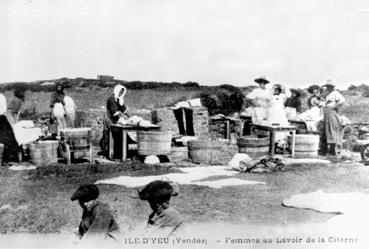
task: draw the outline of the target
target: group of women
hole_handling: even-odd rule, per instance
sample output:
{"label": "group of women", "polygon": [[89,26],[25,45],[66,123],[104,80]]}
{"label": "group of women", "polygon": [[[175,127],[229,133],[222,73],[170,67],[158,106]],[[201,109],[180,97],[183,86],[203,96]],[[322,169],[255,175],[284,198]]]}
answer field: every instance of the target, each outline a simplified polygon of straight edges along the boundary
{"label": "group of women", "polygon": [[[341,147],[343,136],[343,126],[338,111],[345,101],[344,97],[335,89],[335,86],[331,80],[321,87],[317,85],[313,85],[308,88],[308,91],[311,95],[308,100],[308,105],[309,109],[301,114],[301,107],[300,92],[293,89],[289,89],[276,83],[271,90],[265,87],[271,82],[264,78],[259,78],[254,81],[260,85],[246,96],[247,102],[247,107],[246,111],[252,116],[252,123],[268,125],[289,125],[288,119],[298,119],[306,122],[308,130],[320,132],[321,138],[321,150],[322,154],[329,154],[336,155]],[[276,140],[280,142],[286,138],[286,133],[276,133]],[[321,124],[319,129],[318,124]]]}
{"label": "group of women", "polygon": [[[14,95],[8,102],[5,95],[0,93],[0,144],[3,144],[2,153],[3,155],[2,162],[18,161],[21,153],[20,144],[21,146],[20,136],[24,136],[25,132],[21,131],[22,127],[17,126],[25,101],[25,90],[21,88],[16,88],[13,93]],[[51,94],[50,111],[51,120],[56,120],[57,126],[57,130],[59,131],[64,128],[70,127],[74,127],[75,117],[75,109],[76,107],[73,99],[65,95],[63,85],[57,82],[55,91]]]}

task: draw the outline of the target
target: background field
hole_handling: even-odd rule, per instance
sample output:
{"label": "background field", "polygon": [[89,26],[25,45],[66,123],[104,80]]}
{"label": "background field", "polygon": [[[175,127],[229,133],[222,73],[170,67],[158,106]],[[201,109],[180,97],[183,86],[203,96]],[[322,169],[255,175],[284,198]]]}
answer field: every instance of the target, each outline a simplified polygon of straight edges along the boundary
{"label": "background field", "polygon": [[[136,89],[132,89],[128,90],[125,100],[130,110],[147,109],[151,110],[156,108],[168,106],[185,99],[191,99],[203,91],[200,89],[190,89],[183,87],[178,88]],[[105,108],[106,100],[112,93],[112,87],[106,87],[104,88],[95,86],[91,88],[85,88],[79,87],[66,89],[65,92],[75,100],[78,109],[82,110],[97,109]],[[346,102],[340,112],[354,122],[369,122],[369,98],[365,89],[357,88],[347,91],[342,92],[346,99]],[[25,109],[25,113],[31,113],[38,114],[50,111],[49,105],[51,92],[47,92],[39,91],[35,92],[27,91],[26,94]],[[9,102],[14,97],[12,91],[7,90],[5,94]],[[303,109],[307,109],[306,102],[309,95],[306,92],[303,101],[304,105]],[[244,94],[246,94],[250,91],[243,89]]]}

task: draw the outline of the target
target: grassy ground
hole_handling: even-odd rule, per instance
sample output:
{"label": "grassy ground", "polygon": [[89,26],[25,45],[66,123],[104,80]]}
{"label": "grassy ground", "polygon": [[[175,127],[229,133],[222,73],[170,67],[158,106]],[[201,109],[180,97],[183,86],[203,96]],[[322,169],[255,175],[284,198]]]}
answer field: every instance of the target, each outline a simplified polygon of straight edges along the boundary
{"label": "grassy ground", "polygon": [[[184,216],[188,223],[197,222],[223,222],[239,224],[269,224],[274,225],[319,222],[327,220],[331,215],[319,213],[314,211],[289,208],[281,206],[282,200],[294,194],[315,191],[319,189],[329,192],[346,192],[355,191],[369,193],[368,170],[359,164],[334,164],[330,165],[294,165],[289,167],[287,172],[268,174],[239,174],[237,178],[264,181],[266,185],[239,186],[216,189],[202,186],[184,185],[180,187],[181,191],[179,197],[173,198],[172,203]],[[68,166],[60,165],[43,168],[27,172],[12,172],[3,168],[0,172],[0,230],[36,232],[55,231],[67,232],[75,229],[78,225],[81,213],[80,207],[69,199],[73,192],[82,183],[92,183],[97,180],[120,175],[136,175],[163,174],[174,170],[168,169],[152,168],[134,163],[128,162],[124,164],[112,165],[99,165],[91,166],[84,164]],[[129,197],[135,190],[121,186],[111,185],[100,185],[102,200],[108,202],[115,214],[121,227],[136,226],[145,222],[150,211],[148,203]]]}

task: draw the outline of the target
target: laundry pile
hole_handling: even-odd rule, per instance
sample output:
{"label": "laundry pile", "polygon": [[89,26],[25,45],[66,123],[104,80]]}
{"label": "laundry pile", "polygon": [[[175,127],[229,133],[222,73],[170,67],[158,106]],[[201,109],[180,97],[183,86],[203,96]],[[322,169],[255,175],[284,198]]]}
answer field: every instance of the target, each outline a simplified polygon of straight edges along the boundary
{"label": "laundry pile", "polygon": [[241,153],[237,153],[233,158],[229,163],[229,164],[232,168],[242,172],[259,173],[265,173],[276,172],[280,171],[282,172],[286,170],[286,163],[283,159],[283,158],[276,156],[264,156],[254,160],[250,158],[247,154]]}
{"label": "laundry pile", "polygon": [[142,118],[138,116],[133,116],[128,119],[120,118],[118,121],[119,124],[124,125],[129,125],[145,127],[153,125],[152,124],[151,122]]}

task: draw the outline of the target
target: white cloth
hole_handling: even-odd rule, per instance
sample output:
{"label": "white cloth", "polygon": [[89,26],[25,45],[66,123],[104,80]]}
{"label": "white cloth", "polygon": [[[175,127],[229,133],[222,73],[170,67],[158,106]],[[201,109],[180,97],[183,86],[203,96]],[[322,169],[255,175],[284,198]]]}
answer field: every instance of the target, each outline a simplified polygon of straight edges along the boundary
{"label": "white cloth", "polygon": [[[271,104],[267,111],[267,120],[269,124],[277,124],[283,126],[288,126],[289,124],[284,108],[284,104],[287,98],[288,98],[288,94],[280,94],[278,95],[273,95],[272,99],[271,100]],[[276,141],[278,142],[278,141],[286,139],[288,134],[287,132],[276,132],[275,137]]]}
{"label": "white cloth", "polygon": [[285,110],[286,115],[287,119],[296,119],[297,117],[297,112],[296,108],[290,107],[286,107]]}
{"label": "white cloth", "polygon": [[35,126],[34,122],[31,120],[24,120],[20,121],[13,125],[13,128],[17,127],[18,128],[34,128]]}
{"label": "white cloth", "polygon": [[53,110],[53,113],[55,117],[64,117],[65,111],[63,106],[62,103],[55,103]]}
{"label": "white cloth", "polygon": [[183,101],[176,103],[174,107],[176,108],[180,108],[184,107],[185,108],[189,108],[193,106],[202,106],[200,97],[195,99],[187,100],[188,101]]}
{"label": "white cloth", "polygon": [[[122,85],[118,85],[116,86],[115,86],[113,91],[114,95],[114,99],[118,100],[120,105],[123,105],[124,103],[124,97],[127,91],[125,87]],[[124,89],[124,92],[120,95],[119,95],[121,90]]]}
{"label": "white cloth", "polygon": [[333,107],[337,104],[341,104],[345,102],[345,98],[336,90],[334,90],[334,91],[327,95],[326,100],[326,106],[329,107]]}
{"label": "white cloth", "polygon": [[64,105],[65,111],[68,114],[72,113],[73,115],[75,112],[76,107],[75,103],[71,97],[67,96],[65,96],[64,99],[65,107]]}
{"label": "white cloth", "polygon": [[273,95],[272,94],[272,90],[268,88],[264,89],[258,87],[245,96],[247,97],[246,98],[253,100],[256,106],[254,107],[250,107],[246,110],[251,114],[252,120],[252,122],[256,124],[262,124],[266,122],[267,114],[267,109],[269,108],[271,99]]}
{"label": "white cloth", "polygon": [[316,106],[315,106],[298,115],[297,118],[305,122],[307,126],[307,130],[310,131],[317,131],[317,126],[319,122],[323,119],[323,114],[320,108]]}
{"label": "white cloth", "polygon": [[17,126],[16,125],[13,129],[15,137],[19,145],[26,144],[30,143],[37,140],[41,136],[43,135],[41,128],[37,127],[33,128],[25,128]]}
{"label": "white cloth", "polygon": [[[108,179],[104,180],[98,180],[95,184],[112,184],[121,185],[132,188],[140,187],[146,185],[150,182],[157,180],[169,179],[169,181],[174,182],[183,185],[191,185],[208,186],[214,188],[219,188],[227,186],[246,185],[261,184],[265,185],[265,182],[256,181],[250,180],[245,180],[232,177],[238,174],[239,172],[230,169],[226,166],[215,166],[211,167],[185,167],[179,169],[180,173],[171,173],[163,175],[139,176],[121,176]],[[215,176],[228,176],[233,178],[224,179],[201,181],[210,177],[214,177]]]}
{"label": "white cloth", "polygon": [[4,95],[0,93],[0,115],[1,115],[5,114],[7,110],[7,106],[6,99]]}

